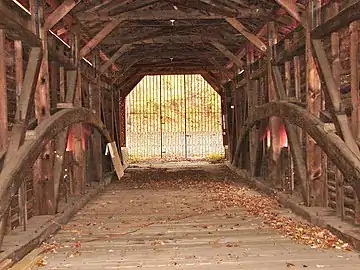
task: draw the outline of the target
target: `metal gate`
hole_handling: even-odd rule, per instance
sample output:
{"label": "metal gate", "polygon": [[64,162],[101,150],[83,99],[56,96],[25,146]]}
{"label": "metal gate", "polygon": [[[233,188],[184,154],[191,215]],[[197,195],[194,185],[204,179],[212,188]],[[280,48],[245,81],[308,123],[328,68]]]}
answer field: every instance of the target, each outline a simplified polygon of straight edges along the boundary
{"label": "metal gate", "polygon": [[223,155],[224,150],[222,140],[221,101],[220,97],[204,79],[201,75],[159,75],[157,76],[146,76],[141,81],[126,98],[126,144],[131,158],[140,160],[156,158],[171,159],[189,159],[204,158],[210,155]]}

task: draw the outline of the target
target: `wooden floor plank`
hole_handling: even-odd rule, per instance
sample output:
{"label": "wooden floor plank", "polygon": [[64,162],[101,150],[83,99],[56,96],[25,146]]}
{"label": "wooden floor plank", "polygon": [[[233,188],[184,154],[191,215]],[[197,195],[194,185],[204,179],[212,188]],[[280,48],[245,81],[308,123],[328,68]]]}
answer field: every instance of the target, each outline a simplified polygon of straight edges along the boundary
{"label": "wooden floor plank", "polygon": [[[140,177],[142,168],[132,168],[125,176],[123,182],[112,183],[102,194],[85,206],[73,219],[47,243],[56,245],[56,253],[45,253],[47,265],[32,269],[133,269],[137,268],[146,269],[249,269],[332,269],[351,270],[360,269],[359,253],[334,249],[330,250],[319,250],[293,241],[264,224],[262,218],[248,215],[242,207],[232,207],[225,209],[217,209],[216,202],[208,202],[205,206],[202,198],[205,194],[200,190],[189,188],[178,189],[166,187],[150,188],[136,186],[133,177]],[[229,177],[222,165],[201,166],[201,169],[209,173],[209,178],[219,179]],[[153,169],[146,177],[161,178],[164,169]],[[279,214],[300,219],[285,209],[280,209]],[[182,177],[174,168],[167,174],[171,178]],[[194,170],[194,182],[199,176],[199,168],[192,167],[188,170]]]}

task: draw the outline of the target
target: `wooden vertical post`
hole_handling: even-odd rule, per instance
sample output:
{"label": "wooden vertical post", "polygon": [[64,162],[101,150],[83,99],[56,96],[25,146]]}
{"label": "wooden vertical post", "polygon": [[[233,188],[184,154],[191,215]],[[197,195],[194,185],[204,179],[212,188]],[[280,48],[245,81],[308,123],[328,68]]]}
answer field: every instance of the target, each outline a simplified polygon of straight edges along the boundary
{"label": "wooden vertical post", "polygon": [[[281,119],[278,117],[270,117],[269,124],[270,131],[270,135],[271,139],[270,138],[271,149],[270,154],[269,165],[271,173],[272,182],[275,187],[278,187],[280,183],[279,181],[281,176],[279,165],[279,160],[281,151],[280,138],[280,132]],[[274,46],[277,42],[277,35],[275,27],[275,23],[272,21],[268,23],[268,61],[267,66],[268,64],[268,69],[267,69],[269,101],[276,100],[276,94],[272,77],[272,64],[271,62],[274,55]]]}
{"label": "wooden vertical post", "polygon": [[[102,170],[103,163],[102,142],[102,138],[99,132],[95,131],[93,135],[93,147],[94,155],[98,156],[99,157],[94,160],[97,160],[97,179],[100,183],[103,179],[103,168]],[[93,109],[100,119],[101,119],[101,94],[100,90],[101,90],[100,86],[95,86],[97,87],[93,89],[92,96],[91,108]],[[99,52],[95,50],[94,56],[94,60],[95,70],[98,70],[100,67],[100,59]],[[100,80],[100,75],[96,72],[95,77]]]}
{"label": "wooden vertical post", "polygon": [[239,112],[241,109],[241,102],[239,102],[240,96],[240,92],[238,88],[237,90],[237,79],[238,73],[239,72],[235,71],[233,80],[230,82],[234,96],[234,110],[235,116],[234,118],[236,131],[235,134],[236,139],[238,138],[241,127],[239,116],[240,116]]}
{"label": "wooden vertical post", "polygon": [[[266,154],[267,138],[263,140],[260,143],[261,136],[265,134],[268,125],[268,121],[267,119],[260,122],[258,133],[258,145],[256,155],[254,172],[254,176],[261,176],[261,172],[263,163],[263,158]],[[257,92],[256,96],[257,96],[256,104],[261,105],[265,103],[266,94],[265,81],[265,77],[261,77],[258,82]],[[259,59],[259,67],[263,66],[263,62],[262,59]]]}
{"label": "wooden vertical post", "polygon": [[[295,97],[295,93],[291,92],[291,72],[290,67],[291,69],[290,61],[286,61],[284,65],[285,79],[285,86],[286,96],[291,97]],[[285,51],[289,51],[290,45],[290,41],[289,39],[285,39],[284,44],[285,42],[284,47]]]}
{"label": "wooden vertical post", "polygon": [[115,137],[116,138],[114,138],[117,144],[118,149],[120,149],[120,133],[119,118],[120,114],[119,107],[119,91],[116,89],[114,89],[114,106],[115,110],[114,117]]}
{"label": "wooden vertical post", "polygon": [[[358,62],[359,54],[359,39],[358,28],[360,22],[356,21],[350,24],[350,57],[351,79],[351,96],[353,108],[351,119],[352,123],[352,130],[355,138],[360,139],[360,116],[359,93],[359,66]],[[359,199],[356,195],[356,192],[354,192],[354,200],[355,224],[360,225],[360,203]]]}
{"label": "wooden vertical post", "polygon": [[351,119],[352,130],[355,137],[360,138],[359,120],[360,118],[359,113],[360,115],[359,104],[359,73],[358,75],[359,69],[358,59],[359,55],[359,48],[358,25],[358,21],[350,23],[350,58],[351,80],[351,96],[353,108]]}
{"label": "wooden vertical post", "polygon": [[5,41],[5,31],[2,29],[0,29],[0,152],[5,151],[6,151],[8,144],[8,119],[7,98],[6,75],[6,64],[5,60],[6,56]]}
{"label": "wooden vertical post", "polygon": [[[301,70],[300,66],[301,62],[300,60],[300,56],[296,56],[293,58],[294,70],[294,84],[295,96],[296,100],[301,101],[302,101],[301,92]],[[297,128],[297,131],[300,143],[303,144],[303,139],[302,130],[301,128]],[[294,43],[298,43],[299,41],[299,33],[297,32],[295,32],[293,36],[293,41]]]}
{"label": "wooden vertical post", "polygon": [[[322,164],[321,165],[323,174],[322,172],[321,177],[320,175],[323,190],[322,195],[322,206],[324,207],[328,207],[329,200],[328,177],[328,159],[326,153],[323,151],[321,151],[321,160]],[[323,89],[321,97],[322,100],[321,105],[321,110],[325,111],[329,109],[328,108],[329,104],[325,94],[326,89]],[[328,5],[325,9],[325,21],[333,15],[331,13],[332,9],[331,5]]]}
{"label": "wooden vertical post", "polygon": [[60,96],[59,94],[60,102],[64,102],[65,100],[65,69],[62,65],[59,69],[59,75],[60,79],[59,86]]}
{"label": "wooden vertical post", "polygon": [[[22,42],[18,40],[14,41],[15,55],[15,72],[16,84],[17,106],[19,106],[19,100],[20,96],[23,86],[23,51]],[[19,222],[21,226],[23,226],[24,231],[26,230],[27,218],[27,196],[26,191],[27,181],[24,181],[21,185],[18,191],[18,195],[19,217]],[[22,121],[17,114],[15,118],[16,123]]]}
{"label": "wooden vertical post", "polygon": [[[307,105],[307,110],[319,118],[322,105],[321,107],[321,83],[311,49],[310,27],[306,29],[306,83]],[[310,193],[310,204],[313,206],[318,206],[322,205],[322,188],[321,177],[322,172],[321,163],[321,149],[317,146],[315,141],[307,134],[306,147],[306,154],[308,174],[308,185]],[[318,7],[316,4],[318,0],[311,0],[308,5],[309,23],[310,26],[315,26],[316,22],[314,4]]]}
{"label": "wooden vertical post", "polygon": [[120,134],[120,143],[121,147],[126,147],[126,112],[125,99],[120,90],[119,105],[119,116]]}
{"label": "wooden vertical post", "polygon": [[[340,40],[338,31],[331,34],[331,46],[332,60],[333,58],[332,65],[332,69],[336,87],[340,93],[340,74],[341,70],[340,55]],[[343,176],[337,168],[335,173],[336,189],[336,212],[339,217],[344,218],[344,181]],[[339,5],[336,1],[332,4],[333,16],[339,12]]]}
{"label": "wooden vertical post", "polygon": [[113,86],[111,86],[111,96],[110,100],[111,104],[110,103],[111,107],[110,106],[111,110],[111,123],[110,128],[111,126],[111,132],[112,136],[114,139],[115,141],[115,128],[114,124],[115,114],[115,106],[114,101],[115,103],[114,95],[114,91],[115,91]]}
{"label": "wooden vertical post", "polygon": [[[252,45],[248,45],[247,50],[246,58],[247,62],[245,73],[247,83],[247,87],[248,109],[250,113],[257,104],[257,81],[250,80],[251,70],[251,66],[254,62],[254,49]],[[249,134],[249,143],[250,171],[253,176],[255,175],[255,169],[257,150],[259,142],[258,133],[256,126],[253,126]]]}
{"label": "wooden vertical post", "polygon": [[[225,139],[227,147],[227,156],[229,160],[233,160],[234,157],[232,151],[233,150],[232,147],[231,134],[229,110],[229,102],[228,89],[224,89],[222,100],[222,106],[223,106],[222,110],[224,113],[224,120],[223,118],[225,129]],[[236,166],[239,164],[235,164]]]}
{"label": "wooden vertical post", "polygon": [[[42,41],[43,56],[41,64],[37,87],[35,94],[35,113],[37,120],[39,123],[46,119],[50,114],[49,68],[48,53],[48,31],[44,27],[44,20],[45,4],[43,0],[38,3],[38,7],[34,3],[34,1],[30,1],[31,6],[34,7],[34,12],[32,16],[37,16],[37,18],[32,18],[39,27],[35,27],[38,34]],[[53,174],[53,159],[54,155],[52,141],[45,147],[44,152],[43,152],[33,166],[34,171],[33,186],[34,184],[35,206],[35,213],[39,215],[44,214],[51,214],[55,205]]]}
{"label": "wooden vertical post", "polygon": [[[66,152],[68,137],[71,131],[70,127],[66,129],[60,133],[57,137],[55,141],[55,145],[56,153],[54,161],[54,175],[53,173],[54,181],[54,196],[56,200],[56,204],[53,210],[54,213],[56,213],[58,209],[59,197],[59,189],[61,185],[66,191],[65,198],[69,195],[67,194],[68,188],[65,182],[64,177],[65,162],[66,157],[72,157],[71,154]],[[60,76],[60,85],[64,85],[64,91],[62,94],[60,91],[60,102],[70,103],[72,104],[74,100],[74,95],[76,88],[77,71],[69,70],[66,74],[66,97],[65,94],[65,76]],[[70,177],[69,190],[71,194],[73,192],[72,188],[74,188],[72,184],[74,180],[73,177]],[[69,175],[73,175],[72,169]]]}
{"label": "wooden vertical post", "polygon": [[51,104],[51,108],[56,108],[58,101],[59,82],[58,78],[59,70],[59,68],[58,63],[55,61],[51,61],[50,70],[50,86]]}
{"label": "wooden vertical post", "polygon": [[[5,35],[5,31],[2,29],[0,29],[0,153],[6,153],[8,145],[8,114],[7,97],[6,76],[6,64],[5,60],[6,58]],[[9,211],[7,211],[0,223],[0,235],[1,233],[0,242],[0,247],[2,244],[3,237],[6,233],[8,225],[7,221],[9,220]]]}
{"label": "wooden vertical post", "polygon": [[[82,124],[77,124],[72,127],[74,159],[79,163],[74,168],[74,186],[73,186],[75,194],[83,194],[85,187],[85,167],[84,150],[82,144],[82,135],[83,131]],[[74,63],[77,68],[77,74],[76,89],[74,99],[74,107],[82,107],[82,86],[81,69],[80,65],[81,61],[80,54],[80,29],[77,27],[75,30],[74,40],[73,47],[74,59]]]}
{"label": "wooden vertical post", "polygon": [[[291,79],[291,65],[290,61],[286,61],[284,66],[285,80],[285,93],[287,97],[295,97],[295,91],[291,91],[291,84],[292,86]],[[295,186],[294,179],[294,167],[292,155],[291,156],[290,151],[288,151],[289,163],[289,172],[290,182],[288,183],[286,188],[293,192],[294,189],[294,184]],[[289,39],[285,39],[285,45],[284,47],[285,51],[289,51],[290,45],[290,41]]]}

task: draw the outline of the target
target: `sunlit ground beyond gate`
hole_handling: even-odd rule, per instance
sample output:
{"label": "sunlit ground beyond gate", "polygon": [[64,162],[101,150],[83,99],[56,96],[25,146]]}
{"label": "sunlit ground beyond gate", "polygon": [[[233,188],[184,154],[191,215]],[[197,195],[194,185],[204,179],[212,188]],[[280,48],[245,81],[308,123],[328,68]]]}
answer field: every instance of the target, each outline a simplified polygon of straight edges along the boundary
{"label": "sunlit ground beyond gate", "polygon": [[130,158],[143,160],[155,158],[172,159],[194,159],[221,156],[224,152],[222,137],[221,106],[221,101],[220,97],[201,75],[160,75],[158,76],[146,76],[134,89],[128,96],[126,100],[126,144],[129,150]]}

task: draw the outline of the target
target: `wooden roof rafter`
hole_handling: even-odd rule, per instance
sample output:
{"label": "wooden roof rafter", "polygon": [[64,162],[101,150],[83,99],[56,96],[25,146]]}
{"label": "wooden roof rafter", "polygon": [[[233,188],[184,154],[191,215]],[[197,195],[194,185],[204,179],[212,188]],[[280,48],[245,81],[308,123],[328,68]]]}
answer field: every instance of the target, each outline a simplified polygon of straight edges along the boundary
{"label": "wooden roof rafter", "polygon": [[[174,54],[177,61],[185,63],[187,59],[193,63],[192,59],[197,57],[200,64],[219,67],[234,60],[241,69],[243,62],[244,50],[239,54],[233,53],[240,48],[244,48],[249,41],[261,52],[267,51],[267,41],[261,37],[266,30],[263,26],[266,21],[277,14],[277,10],[282,9],[285,13],[278,22],[280,31],[280,38],[294,26],[288,26],[287,22],[293,23],[296,19],[302,17],[302,7],[289,0],[278,0],[270,1],[260,0],[256,2],[248,0],[127,0],[120,1],[108,0],[88,0],[85,2],[81,2],[72,7],[68,6],[67,15],[63,16],[63,20],[70,16],[80,23],[83,31],[89,37],[81,50],[81,56],[85,57],[94,49],[100,50],[109,56],[101,62],[100,72],[104,73],[110,66],[117,65],[119,73],[123,72],[121,66],[126,66],[127,61],[135,62],[130,69],[143,64],[152,64],[156,65],[169,55]],[[150,50],[158,51],[159,55],[142,55],[141,51]],[[203,54],[214,56],[213,63],[201,56]],[[62,24],[57,30],[62,33],[66,33],[66,28]],[[64,0],[62,6],[73,2],[75,0]],[[62,21],[56,20],[60,26]],[[281,7],[280,4],[287,5],[289,6]],[[257,28],[261,30],[259,35]],[[225,72],[223,67],[221,73]],[[51,2],[56,0],[46,0]],[[205,37],[210,34],[210,38]]]}

